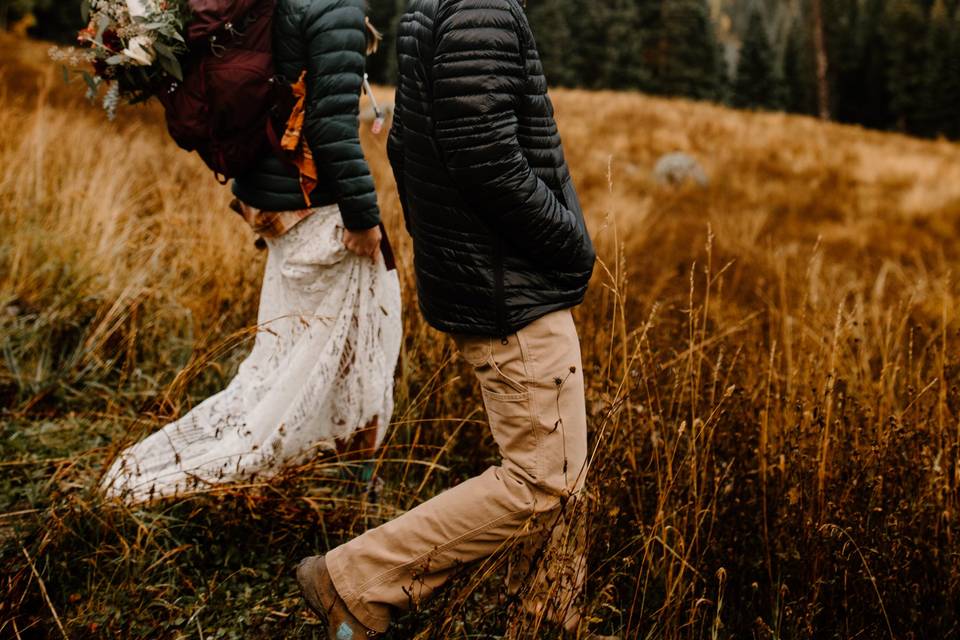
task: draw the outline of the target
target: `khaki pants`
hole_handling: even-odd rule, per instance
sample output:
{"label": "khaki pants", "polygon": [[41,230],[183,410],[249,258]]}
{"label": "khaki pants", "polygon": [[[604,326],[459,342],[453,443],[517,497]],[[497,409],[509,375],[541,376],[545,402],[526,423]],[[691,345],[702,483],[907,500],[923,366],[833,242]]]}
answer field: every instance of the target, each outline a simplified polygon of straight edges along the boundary
{"label": "khaki pants", "polygon": [[502,463],[422,504],[403,515],[329,552],[326,559],[335,587],[352,613],[366,626],[381,633],[387,629],[393,607],[405,609],[418,605],[463,565],[501,554],[510,559],[509,581],[530,613],[546,616],[560,623],[576,620],[574,600],[584,581],[583,536],[575,508],[586,470],[587,450],[584,386],[579,341],[569,309],[547,315],[504,340],[498,338],[454,337],[463,357],[476,369],[492,433],[502,455]]}

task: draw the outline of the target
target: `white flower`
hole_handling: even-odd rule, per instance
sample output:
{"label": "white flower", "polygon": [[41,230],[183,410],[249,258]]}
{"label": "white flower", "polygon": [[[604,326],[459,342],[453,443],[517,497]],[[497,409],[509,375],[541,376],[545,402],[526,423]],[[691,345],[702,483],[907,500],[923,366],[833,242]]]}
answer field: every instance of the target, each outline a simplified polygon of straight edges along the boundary
{"label": "white flower", "polygon": [[109,86],[103,100],[103,107],[106,112],[108,119],[111,121],[115,120],[117,108],[120,100],[120,92],[119,83],[114,81],[109,84]]}
{"label": "white flower", "polygon": [[155,55],[153,45],[153,39],[147,36],[136,36],[129,41],[127,46],[121,53],[139,65],[148,66],[153,63]]}
{"label": "white flower", "polygon": [[126,0],[127,8],[131,18],[145,17],[154,11],[153,2],[150,0]]}

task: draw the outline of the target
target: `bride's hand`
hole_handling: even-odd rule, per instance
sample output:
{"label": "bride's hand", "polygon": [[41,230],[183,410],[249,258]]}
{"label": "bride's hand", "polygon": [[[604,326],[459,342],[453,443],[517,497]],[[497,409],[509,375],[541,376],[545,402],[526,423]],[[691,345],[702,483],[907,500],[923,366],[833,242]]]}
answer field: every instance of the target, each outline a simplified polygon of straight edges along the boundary
{"label": "bride's hand", "polygon": [[345,247],[353,253],[361,257],[369,257],[375,261],[380,252],[380,247],[382,236],[379,227],[374,227],[370,229],[358,231],[345,230],[343,240]]}

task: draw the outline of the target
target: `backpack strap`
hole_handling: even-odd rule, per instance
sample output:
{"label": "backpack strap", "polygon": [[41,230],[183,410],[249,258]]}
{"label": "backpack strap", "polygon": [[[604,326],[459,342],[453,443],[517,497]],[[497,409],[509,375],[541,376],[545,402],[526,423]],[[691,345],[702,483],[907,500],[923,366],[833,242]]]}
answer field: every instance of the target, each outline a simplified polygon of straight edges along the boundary
{"label": "backpack strap", "polygon": [[272,105],[269,111],[266,124],[266,135],[274,155],[285,164],[291,166],[296,166],[288,152],[283,148],[282,140],[295,106],[295,102],[292,85],[284,78],[278,75],[271,80],[273,88],[271,99]]}
{"label": "backpack strap", "polygon": [[283,148],[277,132],[273,117],[268,117],[266,123],[266,135],[272,149],[277,157],[288,164],[293,164],[288,155]]}

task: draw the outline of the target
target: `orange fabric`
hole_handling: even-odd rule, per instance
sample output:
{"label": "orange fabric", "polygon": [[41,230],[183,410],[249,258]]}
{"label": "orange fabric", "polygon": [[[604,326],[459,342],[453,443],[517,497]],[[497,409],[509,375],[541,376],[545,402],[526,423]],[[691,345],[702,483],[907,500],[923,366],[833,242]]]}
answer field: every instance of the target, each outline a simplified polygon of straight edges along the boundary
{"label": "orange fabric", "polygon": [[[299,182],[308,210],[312,205],[310,196],[318,184],[318,171],[310,148],[303,134],[303,129],[306,113],[306,70],[292,86],[293,95],[296,101],[287,122],[287,126],[280,144],[282,149],[290,154],[292,162],[299,170]],[[382,234],[381,249],[388,271],[396,269],[395,257],[383,223],[380,228]],[[290,223],[288,227],[282,230],[280,235],[301,220],[303,212],[289,212],[280,222]],[[246,214],[240,213],[254,226]]]}
{"label": "orange fabric", "polygon": [[296,83],[292,86],[293,94],[296,100],[295,104],[287,123],[287,127],[281,142],[281,147],[291,154],[291,159],[299,170],[301,189],[308,207],[311,205],[310,195],[318,184],[318,174],[311,150],[303,135],[303,129],[306,112],[306,71],[304,71]]}

